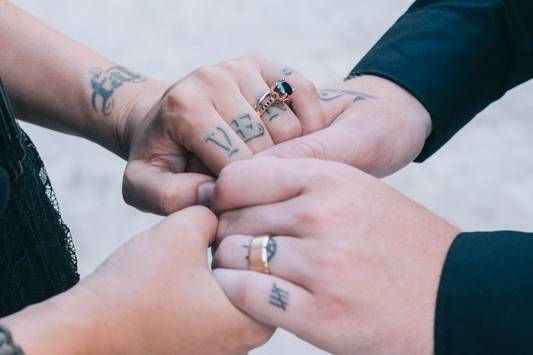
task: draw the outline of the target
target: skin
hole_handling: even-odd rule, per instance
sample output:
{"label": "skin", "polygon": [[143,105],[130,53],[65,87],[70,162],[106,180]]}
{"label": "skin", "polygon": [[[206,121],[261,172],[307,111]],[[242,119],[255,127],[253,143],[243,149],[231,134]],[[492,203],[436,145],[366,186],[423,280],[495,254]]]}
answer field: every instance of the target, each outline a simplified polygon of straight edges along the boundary
{"label": "skin", "polygon": [[193,207],[172,215],[151,229],[135,237],[115,252],[92,274],[68,291],[42,303],[27,308],[0,321],[10,329],[16,342],[30,355],[51,354],[57,355],[114,354],[136,355],[147,354],[243,354],[267,341],[273,331],[270,327],[257,323],[234,307],[225,296],[209,270],[206,250],[214,238],[217,228],[217,218],[204,207]]}
{"label": "skin", "polygon": [[[310,159],[286,160],[267,158],[231,164],[222,171],[213,192],[213,208],[220,213],[217,236],[219,245],[214,258],[214,276],[234,304],[260,322],[285,329],[325,350],[337,354],[432,354],[435,305],[441,270],[449,247],[459,231],[448,223],[375,178],[347,165]],[[252,236],[271,234],[277,247],[272,248],[269,263],[271,275],[248,271],[247,248]]]}
{"label": "skin", "polygon": [[425,141],[431,132],[431,120],[429,114],[419,101],[408,92],[391,81],[375,76],[368,75],[353,78],[342,83],[331,85],[319,91],[323,111],[326,118],[325,128],[277,145],[262,152],[258,156],[275,156],[283,158],[311,158],[341,162],[352,166],[378,177],[384,177],[402,168],[415,159],[422,149]]}
{"label": "skin", "polygon": [[[128,164],[124,176],[123,193],[125,201],[139,209],[166,215],[196,203],[196,188],[232,161],[251,158],[255,154],[278,143],[321,129],[325,123],[317,90],[314,85],[296,72],[281,65],[254,57],[245,57],[197,69],[173,85],[149,78],[132,70],[116,64],[62,35],[7,1],[0,0],[0,47],[6,50],[0,59],[0,73],[20,119],[92,140],[127,160]],[[257,101],[275,82],[284,76],[294,89],[291,106],[272,107],[262,118],[253,109]]]}
{"label": "skin", "polygon": [[[323,126],[323,121],[320,117],[321,105],[316,88],[294,71],[286,79],[296,91],[292,97],[292,109],[284,106],[285,110],[271,107],[270,115],[275,111],[277,115],[273,120],[267,113],[261,117],[253,110],[256,100],[282,76],[282,66],[254,57],[244,57],[196,70],[169,88],[160,100],[154,102],[143,100],[127,119],[124,128],[125,146],[130,147],[127,166],[124,177],[123,194],[126,202],[141,209],[163,214],[167,214],[193,204],[200,198],[196,193],[198,186],[215,175],[225,166],[234,161],[252,158],[255,154],[272,146]],[[151,107],[145,116],[135,112],[146,112],[146,107]]]}

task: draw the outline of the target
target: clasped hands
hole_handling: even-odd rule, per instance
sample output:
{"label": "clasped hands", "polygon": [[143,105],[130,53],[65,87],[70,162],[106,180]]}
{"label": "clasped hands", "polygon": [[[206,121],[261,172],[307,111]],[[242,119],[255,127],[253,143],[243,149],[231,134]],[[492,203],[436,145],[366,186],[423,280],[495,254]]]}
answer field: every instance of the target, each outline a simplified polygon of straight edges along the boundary
{"label": "clasped hands", "polygon": [[[404,166],[417,156],[431,128],[428,114],[414,98],[393,83],[375,76],[361,76],[320,91],[294,70],[262,59],[248,57],[197,70],[158,95],[139,95],[119,127],[118,135],[128,160],[124,178],[124,199],[140,209],[170,216],[149,231],[131,240],[80,285],[83,294],[98,295],[98,314],[103,315],[105,328],[127,333],[112,345],[115,353],[130,353],[132,341],[139,343],[138,353],[242,353],[267,341],[275,327],[281,327],[330,352],[345,354],[428,354],[432,353],[434,310],[440,272],[448,247],[458,230],[367,173],[382,177]],[[248,248],[254,235],[274,235],[275,251],[270,257],[270,275],[248,271]],[[294,89],[290,106],[276,105],[260,117],[252,107],[274,82],[284,77]],[[214,242],[217,246],[212,273],[208,268],[206,250]],[[203,207],[187,207],[198,203],[210,205],[211,211]],[[136,334],[144,334],[150,341],[136,340]]]}

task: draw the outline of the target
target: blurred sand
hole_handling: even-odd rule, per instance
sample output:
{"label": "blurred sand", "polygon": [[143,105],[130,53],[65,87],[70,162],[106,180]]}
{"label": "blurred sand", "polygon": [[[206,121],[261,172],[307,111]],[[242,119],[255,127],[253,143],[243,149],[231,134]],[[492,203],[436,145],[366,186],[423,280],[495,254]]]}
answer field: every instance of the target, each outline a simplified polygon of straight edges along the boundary
{"label": "blurred sand", "polygon": [[[377,0],[366,2],[350,0],[320,1],[316,0],[266,1],[224,0],[186,1],[93,0],[89,1],[45,0],[14,0],[21,6],[63,32],[119,62],[147,74],[171,82],[197,67],[252,52],[291,65],[320,86],[341,80],[358,60],[409,4],[410,0]],[[388,179],[390,183],[435,212],[447,218],[464,230],[497,230],[502,229],[533,230],[533,166],[531,133],[533,129],[533,83],[516,89],[483,113],[437,154],[423,165],[413,165]],[[130,237],[154,224],[160,218],[139,212],[125,205],[121,197],[121,180],[124,162],[95,145],[82,140],[25,125],[40,150],[54,184],[65,219],[72,229],[79,257],[80,272],[85,276],[113,250]],[[324,353],[281,330],[268,344],[252,354],[320,354]]]}

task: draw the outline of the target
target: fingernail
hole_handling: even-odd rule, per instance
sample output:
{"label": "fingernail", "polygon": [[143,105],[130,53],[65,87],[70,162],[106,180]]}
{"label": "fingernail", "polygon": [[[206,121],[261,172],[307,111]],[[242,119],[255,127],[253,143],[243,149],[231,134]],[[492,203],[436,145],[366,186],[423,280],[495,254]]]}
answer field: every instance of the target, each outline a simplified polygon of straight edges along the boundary
{"label": "fingernail", "polygon": [[215,184],[214,182],[208,182],[202,184],[198,187],[197,198],[197,203],[198,205],[202,205],[207,207],[211,207],[211,202]]}

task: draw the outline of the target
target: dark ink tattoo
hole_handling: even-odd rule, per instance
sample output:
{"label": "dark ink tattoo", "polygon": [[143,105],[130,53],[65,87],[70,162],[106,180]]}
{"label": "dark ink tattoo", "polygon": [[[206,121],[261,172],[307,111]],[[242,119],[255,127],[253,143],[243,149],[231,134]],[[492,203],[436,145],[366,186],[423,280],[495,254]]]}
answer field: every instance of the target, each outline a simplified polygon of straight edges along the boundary
{"label": "dark ink tattoo", "polygon": [[321,90],[319,93],[320,100],[325,101],[331,101],[335,100],[339,98],[348,96],[353,98],[353,102],[362,101],[368,99],[376,99],[373,96],[360,92],[346,90],[332,89],[330,90]]}
{"label": "dark ink tattoo", "polygon": [[140,83],[146,81],[145,77],[121,66],[114,66],[104,71],[99,68],[95,68],[90,71],[90,83],[92,91],[91,100],[91,104],[94,111],[101,113],[105,116],[110,115],[113,107],[114,100],[113,96],[116,91],[126,83]]}
{"label": "dark ink tattoo", "polygon": [[279,116],[279,111],[286,111],[288,110],[288,106],[287,105],[282,103],[277,103],[279,104],[274,104],[268,108],[265,112],[268,116],[269,122],[273,121],[273,120]]}
{"label": "dark ink tattoo", "polygon": [[265,130],[264,126],[260,123],[254,124],[252,116],[250,114],[246,114],[235,119],[230,122],[234,127],[235,132],[242,138],[244,142],[248,142],[254,139],[262,136],[265,134]]}
{"label": "dark ink tattoo", "polygon": [[287,308],[289,301],[289,292],[280,288],[274,283],[269,297],[269,303],[274,306],[279,308],[285,311]]}
{"label": "dark ink tattoo", "polygon": [[250,246],[248,245],[242,245],[243,248],[247,249],[248,253],[246,254],[245,259],[248,260],[249,258],[249,252]]}
{"label": "dark ink tattoo", "polygon": [[270,238],[267,244],[267,248],[266,246],[267,252],[267,261],[271,261],[271,260],[275,255],[277,251],[277,243],[275,239],[274,238]]}
{"label": "dark ink tattoo", "polygon": [[289,76],[293,73],[293,69],[288,67],[285,67],[284,69],[283,67],[281,71],[282,75]]}
{"label": "dark ink tattoo", "polygon": [[216,145],[222,149],[227,153],[228,157],[230,157],[239,151],[238,149],[234,147],[232,142],[229,136],[226,132],[223,127],[215,127],[219,132],[214,132],[208,133],[207,138],[206,136],[205,142],[209,143],[210,142]]}

